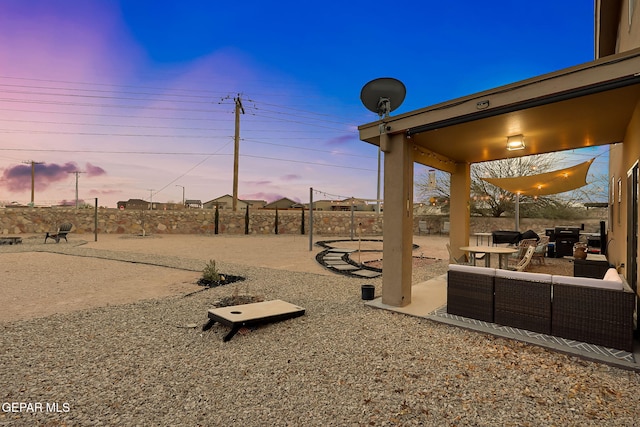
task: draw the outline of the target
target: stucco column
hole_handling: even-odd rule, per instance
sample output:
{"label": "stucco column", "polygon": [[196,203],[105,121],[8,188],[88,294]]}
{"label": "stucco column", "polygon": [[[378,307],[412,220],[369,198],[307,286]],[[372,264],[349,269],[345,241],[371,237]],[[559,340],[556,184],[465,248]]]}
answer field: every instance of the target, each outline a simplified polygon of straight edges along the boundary
{"label": "stucco column", "polygon": [[450,243],[452,251],[456,257],[462,255],[459,247],[469,245],[470,223],[470,187],[471,183],[470,174],[470,165],[465,163],[456,163],[455,170],[450,177]]}
{"label": "stucco column", "polygon": [[383,242],[383,278],[382,303],[393,306],[407,306],[411,301],[413,226],[413,152],[412,145],[406,139],[404,134],[392,135],[388,136],[383,134],[380,139],[388,138],[384,160],[384,209]]}

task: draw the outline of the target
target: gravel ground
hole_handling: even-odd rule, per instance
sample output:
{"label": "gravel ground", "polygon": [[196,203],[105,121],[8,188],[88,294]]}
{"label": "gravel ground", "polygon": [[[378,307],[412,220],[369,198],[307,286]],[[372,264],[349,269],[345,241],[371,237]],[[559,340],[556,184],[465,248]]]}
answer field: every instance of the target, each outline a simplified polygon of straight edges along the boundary
{"label": "gravel ground", "polygon": [[[640,424],[640,407],[637,403],[640,375],[516,342],[365,306],[360,298],[360,284],[369,283],[382,287],[379,279],[365,281],[344,276],[296,272],[220,262],[220,271],[248,278],[239,284],[203,290],[195,293],[53,315],[43,318],[0,323],[2,355],[0,361],[1,425],[22,426],[44,425],[119,426],[151,425],[256,426],[355,426],[359,425],[494,426],[632,426]],[[228,343],[221,341],[229,329],[217,324],[207,332],[200,331],[215,300],[237,292],[282,300],[307,308],[305,316],[240,332]],[[199,270],[202,261],[83,248],[57,247],[70,254],[151,263]],[[440,261],[414,271],[414,281],[444,273],[447,263]],[[17,412],[21,403],[28,406]]]}

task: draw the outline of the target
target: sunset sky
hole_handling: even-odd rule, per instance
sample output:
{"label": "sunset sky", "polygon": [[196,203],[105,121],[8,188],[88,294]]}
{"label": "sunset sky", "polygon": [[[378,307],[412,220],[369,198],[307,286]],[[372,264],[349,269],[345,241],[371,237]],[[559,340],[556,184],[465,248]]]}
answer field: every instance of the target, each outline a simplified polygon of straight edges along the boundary
{"label": "sunset sky", "polygon": [[[0,0],[0,202],[29,203],[31,195],[31,161],[36,162],[35,204],[46,205],[75,200],[76,175],[80,199],[92,203],[96,196],[101,206],[115,207],[118,200],[138,199],[181,202],[184,188],[186,198],[206,201],[232,192],[233,169],[234,97],[242,100],[239,188],[239,198],[273,200],[284,197],[307,203],[310,186],[319,191],[314,198],[376,197],[377,149],[359,140],[357,126],[378,119],[359,102],[360,88],[377,77],[393,77],[403,81],[408,91],[405,101],[394,115],[593,60],[593,1],[579,0],[526,2],[514,0],[438,2],[422,1],[233,1]],[[566,156],[563,168],[600,154],[594,167],[606,165],[606,148],[595,148]],[[416,177],[424,170],[416,166]]]}

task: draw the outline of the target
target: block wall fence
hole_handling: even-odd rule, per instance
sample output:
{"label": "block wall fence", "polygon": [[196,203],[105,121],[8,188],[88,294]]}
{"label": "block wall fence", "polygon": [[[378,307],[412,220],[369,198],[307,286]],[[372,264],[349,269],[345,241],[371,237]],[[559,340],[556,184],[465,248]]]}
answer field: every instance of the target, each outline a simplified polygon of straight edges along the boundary
{"label": "block wall fence", "polygon": [[[107,208],[99,208],[97,218],[98,234],[142,234],[144,229],[144,234],[215,234],[215,210],[196,209],[173,211],[156,211],[122,210]],[[71,222],[74,226],[71,233],[82,234],[94,234],[95,209],[57,208],[0,208],[0,235],[37,234],[55,230],[57,226],[65,222]],[[360,236],[382,236],[383,224],[383,215],[370,212],[353,212],[353,221],[351,212],[337,212],[315,211],[313,215],[313,235],[328,236],[349,236],[354,226],[353,236],[357,237],[360,225]],[[278,228],[276,233],[276,212],[269,210],[250,210],[248,234],[302,234],[302,211],[278,211]],[[583,220],[550,220],[521,218],[520,223],[521,231],[531,229],[537,232],[558,225],[584,225],[586,231],[598,231],[600,218],[587,218]],[[245,234],[245,213],[219,210],[218,234]],[[495,230],[512,230],[514,226],[514,218],[487,218],[471,217],[471,232],[489,232]],[[414,233],[419,234],[418,220],[427,220],[431,233],[438,234],[449,217],[443,216],[414,217]],[[309,234],[309,211],[304,211],[304,233]]]}

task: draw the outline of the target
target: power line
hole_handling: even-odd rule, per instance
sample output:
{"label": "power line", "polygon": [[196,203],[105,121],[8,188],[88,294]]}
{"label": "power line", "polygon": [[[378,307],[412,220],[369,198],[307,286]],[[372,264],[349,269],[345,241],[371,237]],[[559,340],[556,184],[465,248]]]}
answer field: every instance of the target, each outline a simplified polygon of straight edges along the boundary
{"label": "power line", "polygon": [[[107,117],[132,119],[132,116],[128,115],[109,114],[99,113],[68,112],[64,112],[57,110],[52,111],[32,110],[24,110],[12,108],[0,108],[0,111],[22,112],[31,113],[54,114],[60,115],[81,116]],[[205,118],[183,117],[171,117],[171,120],[190,121],[218,121],[229,122],[225,119]],[[135,119],[154,119],[167,120],[167,117],[157,116],[135,116]]]}
{"label": "power line", "polygon": [[376,169],[363,168],[351,166],[347,166],[328,164],[312,162],[295,160],[275,158],[263,156],[259,156],[243,154],[242,157],[256,158],[261,159],[279,161],[297,163],[304,164],[308,164],[318,166],[324,166],[328,167],[341,168],[355,170],[372,171],[376,172]]}
{"label": "power line", "polygon": [[[108,150],[75,150],[53,149],[40,149],[18,148],[0,148],[0,151],[13,151],[36,152],[51,152],[74,153],[110,154],[157,155],[172,155],[195,156],[208,156],[219,155],[217,151],[212,153],[210,152],[168,152],[146,151],[130,151]],[[368,156],[346,153],[335,152],[326,150],[322,150],[305,147],[301,147],[282,144],[271,143],[252,140],[241,139],[244,141],[268,145],[273,145],[287,148],[318,152],[334,155],[362,158],[375,158],[372,156]]]}
{"label": "power line", "polygon": [[[143,151],[128,151],[106,150],[78,150],[56,149],[42,149],[20,148],[0,148],[0,151],[10,151],[33,152],[71,153],[81,153],[104,154],[149,155],[195,155],[199,156],[202,155],[216,155],[216,153],[200,152],[165,152]],[[231,154],[222,154],[226,156]]]}
{"label": "power line", "polygon": [[253,143],[289,148],[310,151],[326,153],[334,155],[339,155],[355,157],[362,158],[376,158],[372,156],[365,156],[354,154],[337,152],[325,150],[316,149],[307,147],[301,147],[288,145],[284,144],[272,143],[269,142],[243,138],[242,141]]}
{"label": "power line", "polygon": [[28,120],[12,119],[0,118],[0,121],[6,122],[17,123],[46,124],[62,125],[87,126],[110,127],[133,128],[140,128],[163,129],[181,130],[212,131],[226,130],[227,129],[210,128],[176,127],[168,126],[136,125],[111,124],[97,123],[68,122],[43,121],[35,120]]}
{"label": "power line", "polygon": [[169,138],[200,139],[211,139],[217,137],[210,135],[182,135],[160,134],[125,134],[111,133],[89,132],[85,132],[77,131],[73,132],[65,131],[49,131],[27,130],[0,129],[2,133],[16,134],[20,133],[25,134],[50,135],[67,135],[90,136],[99,136],[122,137],[136,137]]}
{"label": "power line", "polygon": [[38,104],[47,105],[60,105],[69,106],[90,107],[113,108],[138,109],[147,110],[170,111],[199,112],[207,113],[222,112],[228,112],[225,110],[197,109],[166,107],[142,106],[137,105],[117,104],[103,104],[89,103],[71,102],[47,100],[29,100],[10,98],[0,98],[0,101],[18,103]]}

